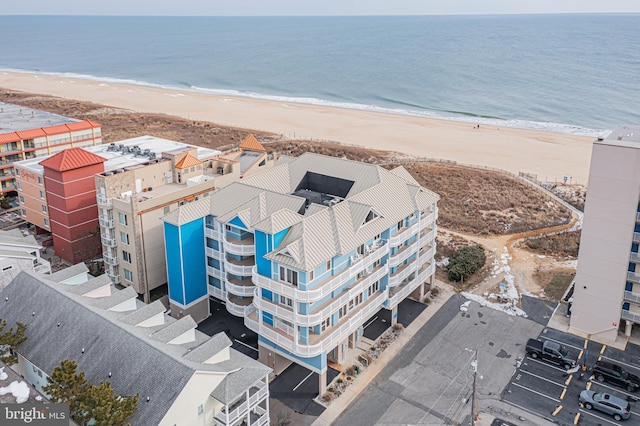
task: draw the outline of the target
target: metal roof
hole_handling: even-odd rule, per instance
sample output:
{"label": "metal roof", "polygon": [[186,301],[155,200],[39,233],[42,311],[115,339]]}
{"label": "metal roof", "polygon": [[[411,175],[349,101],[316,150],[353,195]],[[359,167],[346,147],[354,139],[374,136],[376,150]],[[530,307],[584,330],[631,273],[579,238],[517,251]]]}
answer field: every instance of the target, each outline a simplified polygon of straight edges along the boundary
{"label": "metal roof", "polygon": [[0,102],[0,133],[4,134],[7,133],[24,131],[41,128],[80,122],[80,120],[44,111],[8,103]]}

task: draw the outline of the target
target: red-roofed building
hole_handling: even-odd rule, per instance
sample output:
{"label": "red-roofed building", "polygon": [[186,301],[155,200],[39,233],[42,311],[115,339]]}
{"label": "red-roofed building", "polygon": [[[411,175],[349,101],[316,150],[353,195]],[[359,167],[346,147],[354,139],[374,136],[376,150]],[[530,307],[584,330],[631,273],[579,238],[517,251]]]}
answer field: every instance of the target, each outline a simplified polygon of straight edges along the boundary
{"label": "red-roofed building", "polygon": [[13,167],[13,162],[54,154],[68,148],[75,147],[85,147],[102,144],[101,125],[89,120],[79,120],[21,106],[0,102],[0,193],[6,193],[18,190]]}
{"label": "red-roofed building", "polygon": [[100,237],[94,175],[104,172],[105,158],[79,148],[70,148],[39,162],[43,169],[44,183],[48,205],[50,224],[56,254],[70,263],[77,263],[98,256],[102,250]]}

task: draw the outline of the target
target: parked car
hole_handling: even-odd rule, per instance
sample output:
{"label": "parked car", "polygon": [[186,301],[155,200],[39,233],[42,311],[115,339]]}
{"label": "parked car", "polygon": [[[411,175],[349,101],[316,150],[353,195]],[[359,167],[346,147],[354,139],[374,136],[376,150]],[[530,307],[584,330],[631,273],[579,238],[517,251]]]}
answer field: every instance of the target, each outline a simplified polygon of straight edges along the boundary
{"label": "parked car", "polygon": [[594,409],[611,415],[617,421],[630,419],[630,406],[628,402],[611,394],[605,393],[599,393],[589,390],[583,390],[580,395],[579,400],[584,407],[589,410]]}
{"label": "parked car", "polygon": [[561,366],[567,370],[576,366],[576,360],[569,357],[567,348],[555,342],[547,340],[541,341],[533,339],[528,339],[525,349],[529,356],[535,359],[539,358],[551,363]]}
{"label": "parked car", "polygon": [[592,370],[593,376],[600,382],[608,382],[623,388],[630,392],[636,392],[640,387],[640,378],[628,372],[618,364],[608,361],[597,361]]}

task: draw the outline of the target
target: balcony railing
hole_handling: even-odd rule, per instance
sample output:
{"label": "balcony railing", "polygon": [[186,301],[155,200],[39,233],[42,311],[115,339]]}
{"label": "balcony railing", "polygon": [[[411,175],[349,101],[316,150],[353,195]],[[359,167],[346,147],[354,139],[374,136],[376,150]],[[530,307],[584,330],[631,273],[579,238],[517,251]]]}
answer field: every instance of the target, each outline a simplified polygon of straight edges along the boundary
{"label": "balcony railing", "polygon": [[208,293],[209,295],[218,299],[222,301],[226,300],[226,292],[220,288],[215,287],[211,285],[208,285]]}
{"label": "balcony railing", "polygon": [[432,224],[435,217],[435,213],[430,213],[427,217],[416,222],[390,238],[390,245],[393,247],[397,246],[403,243],[408,239],[415,234],[421,229],[426,227]]}
{"label": "balcony railing", "polygon": [[207,226],[205,228],[205,236],[216,240],[221,241],[222,240],[222,236],[221,233],[214,229]]}
{"label": "balcony railing", "polygon": [[627,275],[627,281],[630,281],[636,283],[640,283],[640,274],[637,274],[633,272],[628,272]]}
{"label": "balcony railing", "polygon": [[640,255],[637,253],[631,252],[630,257],[630,261],[638,263],[640,263]]}
{"label": "balcony railing", "polygon": [[435,268],[435,264],[431,263],[428,267],[421,271],[415,279],[408,283],[407,283],[396,292],[392,295],[391,295],[386,304],[387,309],[392,309],[405,299],[410,294],[421,284],[425,282],[428,277],[434,273]]}
{"label": "balcony railing", "polygon": [[636,222],[640,222],[640,212],[638,212],[636,218]]}
{"label": "balcony railing", "polygon": [[640,303],[640,293],[636,293],[629,291],[625,291],[624,295],[624,299],[631,302],[636,303]]}
{"label": "balcony railing", "polygon": [[633,242],[640,243],[640,232],[634,232],[633,237]]}
{"label": "balcony railing", "polygon": [[114,237],[108,237],[103,234],[101,234],[101,241],[103,245],[111,247],[115,247],[117,245],[116,240]]}
{"label": "balcony railing", "polygon": [[101,216],[99,216],[99,223],[102,227],[107,228],[114,228],[114,220],[112,219],[105,218]]}
{"label": "balcony railing", "polygon": [[236,240],[224,238],[224,251],[233,254],[243,256],[251,256],[255,255],[255,247],[253,238],[248,238],[244,240]]}
{"label": "balcony railing", "polygon": [[206,255],[209,257],[216,258],[214,259],[222,260],[223,256],[223,254],[219,251],[210,247],[206,247]]}
{"label": "balcony railing", "polygon": [[96,196],[97,202],[97,204],[102,207],[112,208],[112,202],[111,198],[107,198],[106,196],[99,194]]}
{"label": "balcony railing", "polygon": [[233,278],[228,277],[226,283],[226,290],[230,293],[238,296],[247,297],[253,297],[256,288],[250,279],[240,280]]}
{"label": "balcony railing", "polygon": [[207,273],[207,274],[213,277],[217,278],[222,281],[224,280],[224,275],[222,271],[213,267],[209,266],[206,267]]}
{"label": "balcony railing", "polygon": [[307,327],[318,325],[324,320],[329,317],[375,282],[379,280],[388,273],[388,265],[384,265],[365,277],[354,285],[347,291],[343,292],[340,296],[316,312],[305,314],[298,313],[294,314],[292,309],[261,298],[260,289],[256,289],[253,300],[255,305],[259,310],[263,310],[297,325]]}
{"label": "balcony railing", "polygon": [[379,240],[378,246],[374,246],[370,253],[353,260],[351,266],[330,278],[327,281],[317,284],[316,288],[306,291],[298,289],[288,284],[282,283],[259,274],[255,266],[252,271],[252,281],[258,286],[293,299],[299,302],[307,303],[318,301],[329,295],[338,288],[342,286],[361,272],[371,266],[378,260],[388,254],[389,250],[389,246],[385,240]]}
{"label": "balcony railing", "polygon": [[243,304],[237,303],[231,295],[227,292],[225,296],[226,307],[227,311],[233,315],[240,317],[244,317],[250,313],[254,308],[251,303],[250,299],[238,299],[240,300],[249,302],[247,304]]}
{"label": "balcony railing", "polygon": [[104,254],[103,257],[104,257],[104,261],[106,264],[113,265],[118,265],[118,260],[117,256],[110,255],[106,254]]}
{"label": "balcony railing", "polygon": [[120,275],[118,274],[111,274],[107,272],[108,277],[109,276],[113,283],[117,284],[121,282]]}
{"label": "balcony railing", "polygon": [[344,320],[342,325],[336,326],[323,336],[320,336],[320,342],[315,344],[310,344],[294,343],[291,336],[288,337],[279,333],[267,325],[261,324],[253,318],[253,314],[245,316],[244,322],[247,327],[261,336],[299,356],[308,357],[312,357],[328,351],[332,349],[340,342],[344,340],[359,327],[372,315],[379,310],[388,297],[388,290],[385,289],[377,296],[365,302],[364,306],[346,320]]}
{"label": "balcony railing", "polygon": [[247,276],[247,277],[252,275],[253,268],[255,267],[255,264],[244,265],[240,265],[232,262],[227,259],[224,259],[224,267],[226,272],[241,276]]}
{"label": "balcony railing", "polygon": [[636,323],[640,323],[640,314],[634,313],[626,310],[622,310],[621,313],[621,318],[623,319],[632,321]]}
{"label": "balcony railing", "polygon": [[[249,410],[256,408],[258,404],[268,397],[268,387],[265,383],[259,390],[251,395],[238,405],[234,406],[233,410],[229,411],[227,415],[225,408],[215,415],[215,418],[227,425],[235,424],[240,418],[245,416]],[[266,410],[265,413],[260,414],[266,414]]]}

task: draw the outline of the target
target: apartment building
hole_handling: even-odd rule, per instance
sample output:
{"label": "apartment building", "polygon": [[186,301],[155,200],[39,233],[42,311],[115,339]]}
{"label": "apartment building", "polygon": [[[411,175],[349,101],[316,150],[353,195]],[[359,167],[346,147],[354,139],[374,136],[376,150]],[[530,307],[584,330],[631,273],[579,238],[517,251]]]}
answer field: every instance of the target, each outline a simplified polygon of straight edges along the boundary
{"label": "apartment building", "polygon": [[421,187],[402,166],[390,171],[374,165],[307,153],[297,158],[281,157],[273,168],[217,190],[205,199],[181,207],[163,218],[171,315],[177,317],[192,315],[195,319],[209,316],[209,296],[224,301],[229,312],[244,319],[245,325],[259,335],[259,359],[278,374],[293,361],[319,374],[319,393],[324,394],[328,361],[342,362],[347,348],[355,348],[363,332],[363,325],[381,308],[392,310],[392,322],[397,322],[398,304],[408,296],[423,297],[433,280],[438,195]]}
{"label": "apartment building", "polygon": [[253,135],[249,135],[240,145],[238,150],[225,154],[218,151],[151,136],[143,136],[79,150],[67,150],[50,157],[25,160],[14,164],[17,173],[18,197],[23,217],[29,222],[44,230],[52,232],[56,253],[72,264],[103,253],[107,274],[117,283],[132,287],[148,301],[150,291],[167,283],[161,217],[183,204],[205,197],[214,189],[273,165],[266,152]]}
{"label": "apartment building", "polygon": [[86,147],[102,144],[101,125],[89,120],[79,120],[21,106],[0,102],[0,193],[6,193],[16,191],[17,187],[15,181],[16,175],[12,166],[14,162],[54,154],[64,149],[75,147]]}
{"label": "apartment building", "polygon": [[24,235],[19,229],[11,229],[13,230],[0,231],[0,289],[4,288],[14,278],[22,271],[46,274],[51,273],[51,267],[49,262],[41,257],[40,251],[42,248],[32,235]]}
{"label": "apartment building", "polygon": [[615,130],[607,137],[596,140],[593,145],[583,223],[575,282],[570,327],[571,332],[605,343],[611,343],[624,336],[630,336],[634,324],[640,324],[640,173],[640,126],[624,126]]}
{"label": "apartment building", "polygon": [[95,385],[107,380],[119,395],[140,395],[137,409],[128,422],[134,425],[190,425],[214,426],[249,425],[269,425],[269,395],[268,382],[269,368],[231,348],[232,343],[223,332],[210,338],[196,329],[197,323],[188,316],[177,320],[166,314],[166,307],[159,301],[146,305],[139,301],[133,288],[117,290],[107,276],[90,277],[84,264],[79,264],[44,278],[23,272],[0,292],[2,303],[2,318],[12,325],[19,321],[27,325],[27,340],[17,348],[18,363],[11,367],[30,384],[46,396],[42,389],[53,370],[64,359],[74,360],[89,382]]}

